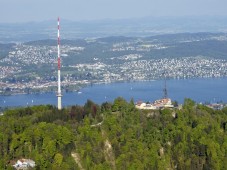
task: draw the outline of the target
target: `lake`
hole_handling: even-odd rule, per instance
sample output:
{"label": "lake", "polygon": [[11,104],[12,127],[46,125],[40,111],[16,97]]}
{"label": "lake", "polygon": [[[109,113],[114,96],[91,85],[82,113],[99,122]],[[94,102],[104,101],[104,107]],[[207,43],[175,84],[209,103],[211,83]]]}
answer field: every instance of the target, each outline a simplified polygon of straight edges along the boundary
{"label": "lake", "polygon": [[[88,86],[80,90],[80,92],[75,92],[63,93],[62,102],[63,106],[74,105],[78,104],[82,105],[89,99],[96,103],[100,104],[106,101],[112,102],[116,98],[120,96],[124,98],[129,101],[132,97],[136,102],[141,100],[146,102],[148,101],[152,102],[163,97],[164,80],[158,80],[156,81],[130,82],[121,83],[101,84],[97,84],[90,86]],[[183,104],[184,98],[190,98],[198,102],[209,102],[213,103],[221,101],[227,103],[227,78],[200,78],[196,79],[189,79],[171,80],[167,80],[168,97],[179,102]],[[0,96],[0,107],[11,106],[22,106],[46,104],[57,105],[57,96],[53,93],[45,93],[43,94],[26,94],[6,96]]]}

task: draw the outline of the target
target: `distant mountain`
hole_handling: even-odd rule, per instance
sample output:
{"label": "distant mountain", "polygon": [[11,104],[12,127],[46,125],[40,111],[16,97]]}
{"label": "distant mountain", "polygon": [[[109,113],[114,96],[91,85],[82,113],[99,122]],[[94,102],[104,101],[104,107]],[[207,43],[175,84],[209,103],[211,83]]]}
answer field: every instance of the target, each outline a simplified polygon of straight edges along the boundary
{"label": "distant mountain", "polygon": [[[96,58],[109,58],[121,55],[131,54],[132,52],[137,53],[143,55],[144,59],[157,58],[178,58],[194,56],[204,56],[218,58],[226,58],[227,50],[227,33],[210,33],[204,32],[202,33],[185,33],[171,34],[157,35],[146,37],[137,37],[117,36],[113,36],[100,38],[84,39],[79,39],[71,40],[65,39],[61,40],[61,45],[77,46],[82,47],[86,47],[86,50],[80,54],[76,54],[77,60],[82,61],[93,60],[94,56],[92,55],[95,54]],[[37,46],[57,46],[57,39],[46,39],[44,40],[39,40],[31,41],[24,43],[24,45]],[[111,52],[110,49],[117,43],[121,44],[120,46],[130,46],[135,48],[134,50],[119,51]],[[143,46],[150,45],[154,44],[166,47],[161,49],[155,48],[151,48],[150,50],[141,52],[135,49]],[[5,55],[13,46],[13,44],[0,44],[0,52]],[[70,53],[70,57],[75,59],[74,54]],[[66,59],[73,62],[68,58]]]}
{"label": "distant mountain", "polygon": [[132,37],[118,36],[111,36],[109,37],[99,38],[96,40],[100,42],[113,43],[126,42],[136,40],[136,37]]}
{"label": "distant mountain", "polygon": [[[139,37],[166,34],[179,33],[190,32],[188,33],[203,32],[227,32],[227,26],[226,17],[202,17],[198,18],[190,17],[176,17],[178,18],[170,17],[147,17],[145,18],[133,19],[111,20],[84,21],[70,21],[62,19],[61,24],[61,37],[64,39],[93,38],[113,36],[128,36],[132,37],[139,36]],[[39,40],[46,39],[55,39],[57,35],[57,23],[53,20],[48,21],[39,22],[17,23],[0,23],[0,42],[23,42]]]}

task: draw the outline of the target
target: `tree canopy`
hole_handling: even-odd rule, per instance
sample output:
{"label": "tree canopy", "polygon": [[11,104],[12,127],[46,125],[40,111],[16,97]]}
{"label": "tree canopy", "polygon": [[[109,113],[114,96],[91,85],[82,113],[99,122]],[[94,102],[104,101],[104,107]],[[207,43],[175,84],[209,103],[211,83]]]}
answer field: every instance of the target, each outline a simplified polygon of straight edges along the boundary
{"label": "tree canopy", "polygon": [[[74,106],[58,111],[56,107],[50,105],[42,106],[36,106],[6,110],[3,116],[0,116],[0,169],[13,169],[11,165],[18,159],[23,158],[28,158],[33,159],[36,163],[35,169],[79,169],[82,167],[85,169],[223,169],[227,168],[227,108],[220,110],[214,110],[203,105],[198,104],[190,99],[185,99],[182,109],[166,109],[151,111],[138,110],[134,106],[133,100],[128,102],[122,98],[116,98],[113,103],[104,103],[100,106],[89,100],[82,106]],[[76,153],[73,157],[71,153]]]}

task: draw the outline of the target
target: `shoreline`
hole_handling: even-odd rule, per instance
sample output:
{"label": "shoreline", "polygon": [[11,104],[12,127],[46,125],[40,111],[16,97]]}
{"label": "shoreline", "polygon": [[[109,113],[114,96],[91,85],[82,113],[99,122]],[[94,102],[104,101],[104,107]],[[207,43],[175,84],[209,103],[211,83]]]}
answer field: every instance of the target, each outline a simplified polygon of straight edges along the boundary
{"label": "shoreline", "polygon": [[[164,82],[164,79],[159,78],[161,79],[142,80],[136,80],[124,81],[126,80],[113,81],[107,82],[107,81],[89,82],[83,83],[85,84],[80,84],[80,86],[77,86],[77,84],[74,88],[70,89],[63,89],[67,86],[63,86],[64,88],[62,89],[63,93],[66,93],[79,91],[84,88],[87,87],[95,85],[107,84],[122,83],[132,83],[147,82],[162,81],[162,79]],[[32,90],[28,93],[24,92],[14,92],[10,93],[10,92],[6,94],[2,94],[0,91],[0,96],[9,96],[24,95],[37,94],[37,95],[41,94],[52,93],[56,93],[57,90],[56,91],[44,89],[39,89],[39,91],[40,92],[34,91],[38,89],[37,88],[31,89],[29,90]],[[184,78],[171,78],[167,79],[167,82],[173,80],[188,80],[205,79],[203,80],[210,79],[223,79],[227,78],[226,76],[222,76],[224,77],[202,77]],[[50,86],[50,88],[55,88],[57,89],[57,86]],[[76,85],[74,84],[68,84],[71,85]],[[23,90],[25,89],[20,89]]]}

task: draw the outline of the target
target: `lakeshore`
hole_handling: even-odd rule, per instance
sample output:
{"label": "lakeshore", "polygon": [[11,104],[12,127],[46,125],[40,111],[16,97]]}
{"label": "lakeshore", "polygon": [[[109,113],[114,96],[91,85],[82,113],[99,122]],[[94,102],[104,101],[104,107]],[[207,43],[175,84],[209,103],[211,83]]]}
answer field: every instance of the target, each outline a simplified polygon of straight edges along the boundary
{"label": "lakeshore", "polygon": [[[100,104],[104,102],[113,102],[114,99],[120,96],[128,100],[134,99],[135,103],[137,101],[152,102],[163,97],[163,92],[164,84],[163,80],[158,80],[154,81],[130,82],[119,83],[103,84],[95,84],[83,88],[79,91],[64,93],[62,100],[63,106],[78,105],[82,105],[89,99],[96,103]],[[222,102],[227,103],[227,92],[226,88],[227,84],[227,78],[200,78],[196,79],[192,79],[168,80],[167,83],[168,97],[175,101],[177,101],[182,104],[185,98],[190,98],[195,101],[199,103],[213,103]],[[22,94],[6,96],[0,96],[0,107],[8,107],[27,106],[47,104],[56,105],[57,103],[57,98],[55,93],[51,92],[50,93],[32,94]]]}

